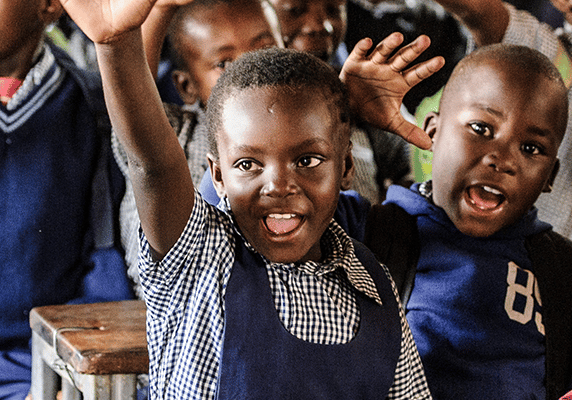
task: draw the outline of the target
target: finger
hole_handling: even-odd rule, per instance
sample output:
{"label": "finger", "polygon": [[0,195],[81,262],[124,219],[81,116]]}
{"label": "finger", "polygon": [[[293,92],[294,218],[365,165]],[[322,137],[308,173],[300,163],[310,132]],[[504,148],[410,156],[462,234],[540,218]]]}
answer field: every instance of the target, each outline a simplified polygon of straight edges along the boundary
{"label": "finger", "polygon": [[422,149],[427,150],[431,148],[432,144],[431,138],[429,136],[424,130],[418,127],[412,123],[408,121],[400,114],[393,118],[392,122],[388,130],[400,136],[408,142]]}
{"label": "finger", "polygon": [[407,67],[411,63],[416,59],[429,47],[431,42],[428,36],[424,35],[421,35],[409,44],[400,49],[391,59],[390,62],[393,70],[401,71]]}
{"label": "finger", "polygon": [[362,61],[366,59],[367,53],[370,49],[372,45],[372,40],[369,38],[364,38],[359,41],[354,47],[348,58],[354,61]]}
{"label": "finger", "polygon": [[394,32],[387,37],[378,44],[370,56],[371,61],[377,64],[382,64],[386,62],[390,56],[403,42],[404,38],[402,34],[398,32]]}
{"label": "finger", "polygon": [[445,60],[442,56],[438,56],[419,64],[412,67],[402,73],[403,77],[407,83],[409,87],[413,87],[423,80],[429,77],[441,69],[445,64]]}

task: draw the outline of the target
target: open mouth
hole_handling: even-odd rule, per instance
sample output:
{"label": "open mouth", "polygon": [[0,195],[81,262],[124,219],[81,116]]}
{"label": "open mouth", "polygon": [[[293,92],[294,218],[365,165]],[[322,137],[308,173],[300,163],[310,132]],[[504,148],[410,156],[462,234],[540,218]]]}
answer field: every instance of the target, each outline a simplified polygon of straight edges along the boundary
{"label": "open mouth", "polygon": [[502,192],[496,189],[485,185],[480,186],[472,186],[467,189],[468,199],[469,197],[469,203],[479,209],[485,211],[490,211],[498,208],[506,199]]}
{"label": "open mouth", "polygon": [[293,231],[300,225],[302,218],[295,214],[269,214],[265,219],[265,223],[268,230],[274,234],[279,235],[283,235],[289,233]]}

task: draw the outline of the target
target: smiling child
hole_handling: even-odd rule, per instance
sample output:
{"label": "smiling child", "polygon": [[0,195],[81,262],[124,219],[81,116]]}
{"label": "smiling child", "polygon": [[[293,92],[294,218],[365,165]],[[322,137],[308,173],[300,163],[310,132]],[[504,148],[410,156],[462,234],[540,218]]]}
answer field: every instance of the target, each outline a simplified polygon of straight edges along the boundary
{"label": "smiling child", "polygon": [[[275,38],[280,36],[270,24],[260,0],[170,0],[155,5],[142,27],[145,48],[151,72],[156,74],[162,46],[167,32],[172,56],[176,67],[173,72],[173,81],[183,105],[164,103],[169,120],[183,147],[193,182],[198,185],[208,168],[206,155],[208,150],[205,109],[210,93],[218,78],[229,64],[242,54],[246,52],[277,45]],[[118,140],[113,140],[114,154],[126,180],[126,191],[121,203],[120,216],[121,235],[129,275],[133,282],[135,291],[139,298],[143,297],[138,274],[139,230],[139,216],[129,175],[127,156]]]}
{"label": "smiling child", "polygon": [[557,398],[570,389],[570,338],[572,297],[569,288],[572,283],[572,244],[552,231],[550,225],[539,220],[533,204],[542,192],[548,192],[558,170],[557,154],[567,123],[567,90],[558,71],[547,57],[534,50],[521,46],[495,45],[477,50],[461,61],[454,71],[444,90],[438,113],[430,113],[425,119],[425,129],[433,139],[433,180],[407,188],[390,187],[387,202],[398,205],[415,218],[419,241],[419,255],[409,301],[404,301],[407,317],[422,358],[431,392],[437,399],[492,399]]}
{"label": "smiling child", "polygon": [[[68,13],[95,44],[111,121],[128,155],[130,172],[143,232],[140,274],[145,293],[150,364],[150,394],[152,398],[289,398],[430,399],[416,348],[388,274],[365,247],[351,240],[332,219],[342,184],[351,177],[353,165],[349,135],[349,104],[342,84],[333,68],[309,54],[283,49],[269,49],[247,54],[231,64],[218,81],[208,101],[208,126],[211,146],[210,167],[219,195],[226,200],[224,210],[208,205],[195,190],[184,153],[168,121],[145,58],[140,28],[153,4],[146,1],[117,1],[111,9],[91,0],[70,0],[62,2]],[[400,127],[399,107],[409,85],[414,85],[443,63],[439,60],[407,68],[421,48],[410,45],[388,58],[400,43],[395,36],[376,48],[371,57],[364,57],[372,42],[364,41],[353,57],[359,68],[347,68],[348,79],[358,80],[360,68],[372,68],[386,78],[381,88],[374,88],[373,98],[388,90],[389,115]]]}

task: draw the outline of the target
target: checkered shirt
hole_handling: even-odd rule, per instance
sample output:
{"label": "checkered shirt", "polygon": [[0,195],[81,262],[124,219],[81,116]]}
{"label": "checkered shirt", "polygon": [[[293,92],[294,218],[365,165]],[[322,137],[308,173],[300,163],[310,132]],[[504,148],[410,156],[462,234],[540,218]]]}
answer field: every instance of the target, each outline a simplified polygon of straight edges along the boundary
{"label": "checkered shirt", "polygon": [[[162,261],[153,263],[145,236],[141,235],[141,260],[139,268],[147,306],[147,329],[150,363],[150,391],[152,399],[214,399],[223,344],[224,296],[235,255],[235,226],[229,213],[209,205],[197,194],[193,212],[180,238]],[[284,264],[266,263],[270,283],[276,307],[283,325],[294,335],[303,340],[318,343],[346,343],[354,337],[359,325],[359,312],[351,285],[380,303],[374,282],[354,254],[352,242],[336,223],[332,222],[321,240],[328,254],[324,263]],[[401,351],[389,399],[431,399],[420,359],[403,312],[400,307],[402,332]],[[397,292],[394,286],[394,294],[397,299]]]}
{"label": "checkered shirt", "polygon": [[[192,180],[195,186],[198,187],[204,174],[208,168],[207,158],[208,144],[208,134],[206,130],[206,116],[198,101],[192,105],[163,104],[170,123],[177,135],[179,143],[184,150]],[[112,148],[115,159],[125,178],[126,186],[124,196],[121,202],[119,214],[120,224],[120,234],[122,245],[125,251],[125,260],[128,269],[127,273],[133,283],[134,290],[138,298],[143,299],[143,294],[139,280],[139,276],[137,267],[139,258],[139,228],[140,222],[131,180],[129,176],[127,155],[115,134],[112,134]]]}

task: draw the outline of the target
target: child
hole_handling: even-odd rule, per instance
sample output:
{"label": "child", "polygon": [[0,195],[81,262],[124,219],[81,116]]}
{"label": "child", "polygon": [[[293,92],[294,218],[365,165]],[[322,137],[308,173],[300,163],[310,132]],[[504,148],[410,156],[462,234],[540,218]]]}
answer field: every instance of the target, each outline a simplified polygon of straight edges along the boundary
{"label": "child", "polygon": [[110,153],[110,128],[106,115],[100,83],[97,77],[78,69],[63,51],[44,40],[45,27],[58,19],[62,11],[59,1],[0,0],[0,90],[4,90],[0,108],[0,399],[23,399],[30,389],[31,363],[29,313],[32,307],[54,304],[120,300],[132,297],[120,251],[114,242],[116,204],[121,193],[122,179]]}
{"label": "child", "polygon": [[347,0],[316,0],[311,2],[298,0],[269,0],[276,10],[281,27],[285,47],[308,52],[340,69],[349,54],[343,42],[347,27],[346,8]]}
{"label": "child", "polygon": [[[533,206],[540,193],[548,192],[558,169],[557,151],[565,132],[567,120],[567,90],[558,71],[549,59],[534,50],[521,46],[495,45],[474,51],[459,63],[445,87],[438,113],[430,113],[425,119],[425,129],[433,139],[433,180],[410,188],[390,187],[386,204],[402,207],[412,217],[398,216],[393,223],[380,214],[369,220],[365,241],[391,269],[393,274],[411,282],[400,290],[402,295],[410,290],[409,300],[404,300],[407,317],[422,358],[431,392],[437,399],[556,399],[572,388],[572,346],[569,333],[571,328],[572,243],[551,231],[550,225],[539,220]],[[396,241],[393,249],[383,250],[388,237],[410,230],[408,241]],[[382,221],[392,228],[384,232],[385,238],[371,232]],[[419,254],[409,275],[407,255]],[[406,255],[393,260],[386,256],[400,253]]]}
{"label": "child", "polygon": [[[196,0],[188,4],[183,1],[164,2],[154,7],[143,25],[144,42],[148,61],[152,72],[156,74],[161,48],[167,32],[176,68],[172,75],[178,93],[185,104],[181,106],[174,104],[165,104],[166,112],[184,150],[193,183],[197,186],[208,168],[206,155],[208,146],[204,109],[213,86],[220,75],[229,64],[244,52],[277,45],[275,31],[265,17],[265,11],[260,0]],[[127,168],[127,157],[118,141],[114,139],[113,146],[114,154],[126,178],[127,186],[121,206],[120,217],[122,242],[125,249],[125,259],[128,266],[128,274],[135,283],[134,287],[138,297],[143,298],[137,269],[139,245],[139,219],[132,187]]]}
{"label": "child", "polygon": [[[333,69],[308,54],[272,48],[242,56],[223,73],[209,99],[208,116],[211,143],[210,170],[220,195],[226,199],[226,212],[208,205],[195,191],[183,152],[169,124],[145,59],[139,27],[152,5],[145,1],[118,2],[108,9],[89,1],[68,0],[63,7],[96,45],[110,116],[129,157],[130,171],[143,230],[141,275],[148,307],[148,330],[151,396],[166,398],[387,398],[431,398],[425,387],[422,369],[387,275],[361,245],[352,242],[332,220],[341,186],[351,175],[352,164],[347,105],[341,83]],[[390,108],[398,114],[404,86],[417,83],[441,61],[403,70],[416,53],[412,46],[388,60],[387,56],[395,47],[395,37],[379,47],[371,59],[363,58],[371,43],[366,40],[353,57],[391,74],[385,87],[391,92],[393,81],[399,88]],[[345,273],[336,267],[346,265]]]}
{"label": "child", "polygon": [[[568,0],[551,0],[552,5],[561,11],[566,21],[564,27],[556,30],[527,13],[499,0],[438,0],[441,4],[458,17],[467,27],[471,33],[476,46],[502,42],[502,43],[524,45],[540,51],[552,60],[558,67],[569,90],[568,97],[572,109],[572,72],[572,11]],[[559,157],[561,164],[559,173],[553,184],[551,195],[542,194],[536,203],[540,218],[553,225],[555,231],[572,240],[572,196],[570,196],[570,188],[572,184],[572,119],[569,119],[567,131],[559,150]]]}

